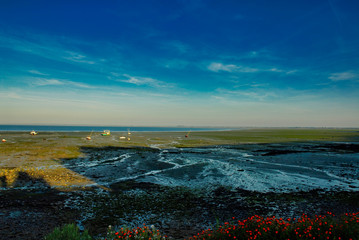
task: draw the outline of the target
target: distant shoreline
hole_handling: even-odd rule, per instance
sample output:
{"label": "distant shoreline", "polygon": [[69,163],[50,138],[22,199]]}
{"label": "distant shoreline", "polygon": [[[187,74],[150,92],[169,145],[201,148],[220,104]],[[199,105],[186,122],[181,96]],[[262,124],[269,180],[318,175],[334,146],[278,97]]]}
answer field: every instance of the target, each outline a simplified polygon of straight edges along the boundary
{"label": "distant shoreline", "polygon": [[221,131],[238,130],[241,128],[235,128],[203,127],[136,127],[118,126],[120,127],[112,126],[71,126],[49,125],[0,125],[0,132],[25,132],[33,130],[43,132],[90,132],[92,131],[97,132],[101,132],[104,130],[109,130],[112,132],[129,132],[127,131],[136,132],[187,132],[192,131],[190,132],[207,131]]}
{"label": "distant shoreline", "polygon": [[71,125],[12,125],[0,124],[0,132],[26,132],[34,130],[41,132],[88,132],[101,132],[104,130],[109,130],[112,132],[129,132],[127,131],[136,132],[211,132],[226,131],[249,130],[261,130],[259,129],[268,130],[278,130],[283,129],[293,130],[297,129],[298,130],[302,129],[303,130],[307,129],[316,130],[359,130],[359,127],[188,127],[184,126],[174,127],[164,127],[142,126],[93,126]]}

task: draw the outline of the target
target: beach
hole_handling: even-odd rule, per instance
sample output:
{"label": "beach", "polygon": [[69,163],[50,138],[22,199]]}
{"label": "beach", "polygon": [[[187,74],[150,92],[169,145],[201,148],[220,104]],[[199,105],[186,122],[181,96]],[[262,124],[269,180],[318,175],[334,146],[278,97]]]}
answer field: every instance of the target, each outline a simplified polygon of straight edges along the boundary
{"label": "beach", "polygon": [[247,129],[227,131],[157,132],[113,132],[108,136],[102,136],[100,132],[40,132],[36,135],[31,135],[27,132],[5,131],[0,132],[0,138],[7,141],[0,143],[0,173],[1,185],[0,196],[2,227],[0,235],[19,239],[27,234],[27,239],[35,239],[48,233],[56,226],[73,222],[95,234],[103,234],[109,225],[139,226],[144,223],[151,224],[175,239],[187,237],[206,227],[214,226],[217,219],[225,221],[234,216],[245,218],[252,214],[273,215],[280,217],[296,217],[303,213],[320,214],[330,210],[338,214],[359,210],[359,133],[358,129],[294,129]]}

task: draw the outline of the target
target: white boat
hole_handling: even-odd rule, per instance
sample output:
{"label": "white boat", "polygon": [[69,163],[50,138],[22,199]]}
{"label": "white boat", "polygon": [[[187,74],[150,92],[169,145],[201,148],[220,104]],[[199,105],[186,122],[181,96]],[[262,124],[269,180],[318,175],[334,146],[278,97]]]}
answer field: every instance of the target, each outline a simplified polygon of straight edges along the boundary
{"label": "white boat", "polygon": [[86,140],[91,140],[93,138],[91,138],[93,131],[92,131],[89,136],[86,137]]}

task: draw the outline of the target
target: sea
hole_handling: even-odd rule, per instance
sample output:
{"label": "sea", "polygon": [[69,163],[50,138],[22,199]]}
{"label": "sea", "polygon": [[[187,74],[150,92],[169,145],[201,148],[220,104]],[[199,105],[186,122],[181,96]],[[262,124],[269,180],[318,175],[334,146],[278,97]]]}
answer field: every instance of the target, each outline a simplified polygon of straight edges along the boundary
{"label": "sea", "polygon": [[200,127],[144,127],[122,126],[70,126],[64,125],[66,126],[54,125],[0,125],[0,131],[32,131],[32,130],[44,132],[85,132],[98,131],[109,130],[113,132],[122,132],[126,131],[137,132],[172,132],[205,131],[217,131],[234,130],[229,128],[222,128]]}

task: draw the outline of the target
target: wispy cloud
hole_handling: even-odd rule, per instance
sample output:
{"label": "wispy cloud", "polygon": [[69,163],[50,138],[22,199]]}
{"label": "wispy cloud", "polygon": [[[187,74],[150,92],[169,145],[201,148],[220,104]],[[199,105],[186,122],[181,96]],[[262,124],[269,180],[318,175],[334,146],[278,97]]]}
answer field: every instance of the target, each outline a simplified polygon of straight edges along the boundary
{"label": "wispy cloud", "polygon": [[252,83],[238,84],[233,86],[236,88],[260,88],[267,87],[271,84],[267,83],[262,83],[250,82]]}
{"label": "wispy cloud", "polygon": [[216,90],[217,94],[216,97],[219,98],[241,99],[244,99],[258,101],[262,101],[277,98],[279,97],[278,94],[273,91],[265,90],[256,90],[252,89],[248,90],[236,90],[222,89],[218,89]]}
{"label": "wispy cloud", "polygon": [[0,95],[3,99],[22,99],[22,96],[17,93],[18,92],[10,91],[0,91],[1,94]]}
{"label": "wispy cloud", "polygon": [[5,34],[0,35],[0,46],[11,50],[28,54],[32,54],[37,56],[55,61],[69,61],[82,64],[87,64],[92,65],[97,62],[77,50],[73,50],[73,41],[80,45],[80,43],[76,40],[65,38],[56,38],[51,36],[32,33],[31,34],[23,33],[20,38],[18,33],[13,35]]}
{"label": "wispy cloud", "polygon": [[35,78],[31,83],[32,85],[37,86],[65,86],[83,88],[94,88],[94,87],[84,83],[71,81],[62,79],[44,78]]}
{"label": "wispy cloud", "polygon": [[221,63],[214,63],[214,62],[210,64],[207,68],[211,71],[217,72],[221,71],[232,72],[236,69],[236,66],[234,65],[224,65]]}
{"label": "wispy cloud", "polygon": [[117,73],[112,73],[113,76],[118,77],[122,76],[126,78],[125,79],[119,78],[115,79],[117,80],[115,81],[128,83],[140,86],[140,85],[144,85],[153,87],[158,88],[169,87],[173,87],[173,84],[170,84],[153,78],[147,77],[132,76],[128,74],[123,74],[121,75]]}
{"label": "wispy cloud", "polygon": [[76,93],[76,95],[69,93],[66,96],[58,91],[52,92],[46,92],[34,90],[25,91],[21,89],[13,89],[6,91],[0,91],[0,99],[5,99],[10,100],[8,99],[16,100],[28,103],[44,104],[48,103],[55,104],[68,104],[69,106],[73,106],[81,103],[83,107],[96,105],[98,101],[93,99],[85,98],[83,94]]}
{"label": "wispy cloud", "polygon": [[74,52],[69,51],[67,52],[69,56],[65,56],[62,58],[69,60],[73,62],[80,63],[91,64],[91,65],[96,63],[95,61],[89,60],[88,61],[88,57],[82,54],[81,54]]}
{"label": "wispy cloud", "polygon": [[328,78],[333,81],[337,81],[354,80],[359,80],[359,74],[349,71],[345,72],[335,73],[330,74],[330,76]]}
{"label": "wispy cloud", "polygon": [[37,79],[37,80],[32,82],[32,85],[41,86],[58,85],[65,85],[65,83],[64,82],[57,79],[39,79],[41,78]]}
{"label": "wispy cloud", "polygon": [[274,67],[268,68],[261,67],[259,68],[245,66],[241,65],[229,64],[225,64],[218,62],[213,62],[207,66],[207,69],[214,72],[219,72],[221,71],[233,73],[247,73],[266,72],[273,72],[290,74],[295,72],[295,70],[291,70],[289,71]]}
{"label": "wispy cloud", "polygon": [[230,72],[257,72],[260,70],[256,68],[255,68],[240,66],[235,65],[233,64],[229,64],[225,65],[221,63],[216,62],[212,62],[207,68],[211,71],[217,72],[221,71]]}
{"label": "wispy cloud", "polygon": [[35,70],[29,70],[28,72],[36,75],[40,75],[44,76],[48,75],[48,74],[40,72],[41,71]]}

